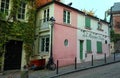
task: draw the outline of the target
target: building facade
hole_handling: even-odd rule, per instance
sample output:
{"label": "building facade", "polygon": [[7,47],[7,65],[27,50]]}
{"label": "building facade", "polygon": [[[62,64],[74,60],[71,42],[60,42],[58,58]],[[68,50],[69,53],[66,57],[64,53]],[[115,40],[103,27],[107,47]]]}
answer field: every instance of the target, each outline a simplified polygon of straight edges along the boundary
{"label": "building facade", "polygon": [[[77,59],[77,63],[80,63],[84,61],[91,61],[91,57],[93,54],[94,59],[99,59],[103,58],[105,54],[108,56],[110,55],[110,38],[109,27],[109,23],[96,17],[89,15],[79,10],[72,7],[70,6],[72,5],[67,5],[63,3],[56,1],[52,1],[38,8],[37,14],[36,25],[36,31],[35,50],[35,54],[31,60],[38,59],[46,59],[46,64],[49,60],[50,55],[51,57],[51,48],[52,50],[52,56],[55,63],[56,63],[58,59],[59,63],[59,66],[63,66],[67,65],[74,64],[75,60],[76,57]],[[52,22],[49,20],[52,16],[53,17],[55,18],[54,22]],[[52,49],[51,47],[52,45]]]}
{"label": "building facade", "polygon": [[114,3],[114,4],[111,8],[111,18],[110,23],[111,21],[111,27],[114,32],[115,35],[116,33],[116,38],[115,36],[116,40],[115,39],[112,43],[111,49],[112,47],[111,52],[113,52],[120,51],[119,47],[120,49],[119,45],[120,47],[120,40],[119,42],[120,37],[119,39],[120,29],[120,2],[118,2]]}
{"label": "building facade", "polygon": [[[7,39],[4,45],[4,46],[5,53],[2,54],[2,57],[0,57],[2,60],[0,60],[1,71],[8,70],[20,69],[24,67],[22,66],[26,64],[25,55],[24,44],[23,40],[20,36],[22,35],[17,32],[14,32],[14,30],[12,34],[11,32],[13,31],[11,31],[14,26],[14,19],[15,19],[20,22],[25,22],[23,23],[27,22],[27,20],[28,4],[24,2],[21,2],[19,8],[19,10],[14,10],[16,13],[17,14],[12,16],[11,11],[14,11],[12,10],[13,8],[13,2],[14,4],[13,0],[0,0],[0,22],[1,22],[0,26],[0,33],[1,31],[2,30],[4,30],[4,29],[1,29],[1,28],[5,28],[5,26],[6,28],[5,30],[8,31],[7,34],[8,35],[5,35]],[[16,26],[15,30],[17,31],[20,29],[16,29],[19,27]],[[8,24],[12,26],[8,27],[10,26],[7,27],[6,26],[8,25]],[[5,33],[6,34],[4,31],[2,32]],[[1,39],[0,41],[1,43]],[[0,50],[1,52],[1,48]],[[16,17],[13,17],[14,16]],[[2,24],[3,23],[5,24]],[[1,33],[0,34],[1,36]]]}

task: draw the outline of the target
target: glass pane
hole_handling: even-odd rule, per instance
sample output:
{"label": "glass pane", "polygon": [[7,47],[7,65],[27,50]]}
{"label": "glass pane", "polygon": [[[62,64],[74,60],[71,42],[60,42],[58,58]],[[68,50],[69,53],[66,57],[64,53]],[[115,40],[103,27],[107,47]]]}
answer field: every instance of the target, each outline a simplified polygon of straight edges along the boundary
{"label": "glass pane", "polygon": [[46,10],[44,10],[44,22],[46,22]]}
{"label": "glass pane", "polygon": [[[6,1],[6,3],[9,3],[9,0],[6,0]],[[4,1],[5,1],[5,0],[2,0]]]}
{"label": "glass pane", "polygon": [[47,9],[47,21],[49,21],[49,9]]}
{"label": "glass pane", "polygon": [[44,45],[45,39],[43,37],[41,40],[41,51],[44,51]]}
{"label": "glass pane", "polygon": [[49,50],[49,38],[46,38],[46,52],[50,51]]}
{"label": "glass pane", "polygon": [[63,22],[66,22],[66,11],[64,11],[63,18]]}

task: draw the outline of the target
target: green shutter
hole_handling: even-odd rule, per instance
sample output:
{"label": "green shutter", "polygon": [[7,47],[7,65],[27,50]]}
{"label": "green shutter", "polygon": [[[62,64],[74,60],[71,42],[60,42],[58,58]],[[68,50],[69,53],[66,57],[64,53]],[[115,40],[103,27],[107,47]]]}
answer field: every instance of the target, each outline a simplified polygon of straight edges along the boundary
{"label": "green shutter", "polygon": [[91,23],[90,18],[86,17],[85,18],[85,24],[86,28],[90,28]]}
{"label": "green shutter", "polygon": [[98,40],[97,45],[97,53],[102,53],[102,42],[99,42]]}
{"label": "green shutter", "polygon": [[91,52],[91,40],[87,40],[86,42],[86,46],[87,52]]}

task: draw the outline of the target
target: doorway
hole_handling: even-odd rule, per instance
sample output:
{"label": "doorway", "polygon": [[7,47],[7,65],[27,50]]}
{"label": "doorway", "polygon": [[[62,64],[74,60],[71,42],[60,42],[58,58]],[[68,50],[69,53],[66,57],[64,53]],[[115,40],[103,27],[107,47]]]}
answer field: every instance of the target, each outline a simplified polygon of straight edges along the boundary
{"label": "doorway", "polygon": [[80,40],[79,45],[80,43],[80,51],[79,49],[80,53],[80,60],[83,60],[83,40]]}
{"label": "doorway", "polygon": [[4,70],[9,70],[20,69],[21,67],[21,62],[22,50],[22,46],[23,42],[22,41],[10,40],[10,41],[6,43],[5,48],[5,54],[4,59],[5,57],[4,62]]}

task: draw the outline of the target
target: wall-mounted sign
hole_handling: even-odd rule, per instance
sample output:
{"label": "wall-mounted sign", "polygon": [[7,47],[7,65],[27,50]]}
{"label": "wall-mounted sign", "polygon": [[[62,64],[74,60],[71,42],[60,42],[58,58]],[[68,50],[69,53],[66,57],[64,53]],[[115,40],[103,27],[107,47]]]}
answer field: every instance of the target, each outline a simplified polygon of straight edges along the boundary
{"label": "wall-mounted sign", "polygon": [[93,39],[105,40],[103,35],[91,32],[84,32],[83,35],[83,37],[87,37]]}

